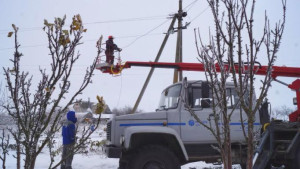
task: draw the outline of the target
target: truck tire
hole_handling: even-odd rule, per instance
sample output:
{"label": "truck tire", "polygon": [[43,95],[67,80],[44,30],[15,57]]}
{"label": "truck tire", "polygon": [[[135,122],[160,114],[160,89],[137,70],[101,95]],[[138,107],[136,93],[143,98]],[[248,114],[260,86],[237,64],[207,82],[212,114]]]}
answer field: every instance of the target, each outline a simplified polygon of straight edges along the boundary
{"label": "truck tire", "polygon": [[298,146],[297,150],[296,148],[295,158],[287,163],[286,165],[285,163],[285,168],[288,169],[299,169],[300,167],[300,146]]}
{"label": "truck tire", "polygon": [[154,145],[149,145],[151,146],[146,146],[138,150],[133,156],[130,160],[128,165],[130,169],[180,169],[180,166],[178,158],[168,149],[162,146]]}
{"label": "truck tire", "polygon": [[298,169],[300,168],[300,146],[298,146],[297,153],[296,154],[296,158],[294,159],[295,167]]}
{"label": "truck tire", "polygon": [[128,165],[128,164],[131,159],[133,155],[131,152],[125,152],[123,151],[119,160],[119,168],[117,169],[130,169]]}

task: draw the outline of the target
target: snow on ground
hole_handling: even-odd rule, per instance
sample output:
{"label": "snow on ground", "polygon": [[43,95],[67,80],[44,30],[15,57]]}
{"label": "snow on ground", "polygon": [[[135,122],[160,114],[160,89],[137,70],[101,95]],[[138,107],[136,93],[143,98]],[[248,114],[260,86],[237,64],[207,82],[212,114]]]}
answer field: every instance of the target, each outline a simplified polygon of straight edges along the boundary
{"label": "snow on ground", "polygon": [[[73,169],[117,169],[118,167],[119,159],[107,158],[104,153],[100,147],[90,151],[86,154],[75,154],[73,161]],[[49,150],[46,147],[38,157],[36,163],[36,169],[48,169],[50,162]],[[204,162],[196,162],[190,163],[185,165],[180,168],[182,169],[219,169],[223,168],[219,165],[208,164]],[[91,141],[100,141],[106,138],[106,134],[104,130],[103,130],[106,126],[102,125],[91,135]],[[11,150],[7,158],[6,165],[7,169],[16,169],[16,161],[13,155],[15,155],[15,151]],[[62,143],[62,139],[59,132],[55,138],[57,143],[54,148],[59,148]],[[55,158],[55,161],[59,161],[61,157],[60,155]],[[240,169],[239,165],[235,165],[235,169]],[[2,161],[0,161],[1,167],[2,165]],[[14,142],[12,139],[10,143]],[[4,128],[4,126],[0,127],[0,128]],[[1,149],[0,153],[2,153]]]}
{"label": "snow on ground", "polygon": [[[73,169],[117,169],[118,167],[119,159],[114,159],[108,158],[103,155],[98,154],[90,155],[86,155],[78,154],[74,156],[74,157],[72,165],[73,165]],[[204,162],[193,162],[195,163],[190,163],[185,165],[180,168],[182,169],[221,169],[222,167],[218,165],[208,164]],[[49,154],[45,153],[42,153],[38,158],[36,164],[36,169],[44,169],[48,168],[50,159],[49,158]],[[16,167],[15,159],[13,157],[9,156],[8,162],[7,165],[7,169],[15,169]],[[234,169],[240,169],[239,165],[235,165]]]}

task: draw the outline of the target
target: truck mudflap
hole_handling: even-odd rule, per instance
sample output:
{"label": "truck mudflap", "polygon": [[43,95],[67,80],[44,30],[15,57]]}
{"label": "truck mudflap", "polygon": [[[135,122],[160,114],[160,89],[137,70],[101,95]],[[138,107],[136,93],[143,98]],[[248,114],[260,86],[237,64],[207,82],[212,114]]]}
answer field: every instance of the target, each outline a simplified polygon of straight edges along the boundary
{"label": "truck mudflap", "polygon": [[117,147],[110,145],[105,145],[103,148],[103,150],[109,159],[110,158],[120,158],[122,149],[121,147]]}

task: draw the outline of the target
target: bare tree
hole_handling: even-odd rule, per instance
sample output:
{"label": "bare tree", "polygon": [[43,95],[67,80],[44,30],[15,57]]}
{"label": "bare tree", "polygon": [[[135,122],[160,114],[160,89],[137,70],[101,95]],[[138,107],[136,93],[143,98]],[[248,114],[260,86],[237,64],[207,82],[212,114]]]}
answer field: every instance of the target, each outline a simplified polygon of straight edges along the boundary
{"label": "bare tree", "polygon": [[[223,163],[225,168],[231,168],[231,164],[230,153],[230,131],[228,125],[232,112],[226,111],[226,98],[227,94],[225,82],[228,78],[232,78],[239,100],[241,109],[246,113],[247,118],[248,130],[245,130],[244,119],[241,117],[242,124],[247,143],[247,168],[251,169],[254,147],[254,117],[260,106],[266,96],[272,81],[271,71],[277,57],[277,54],[283,34],[285,22],[286,6],[286,1],[282,0],[283,12],[283,19],[277,23],[273,29],[270,28],[270,23],[266,12],[265,15],[265,24],[263,28],[261,37],[256,38],[254,30],[259,30],[254,25],[254,15],[256,4],[256,0],[207,0],[213,15],[215,26],[214,34],[210,32],[210,38],[207,45],[203,43],[199,30],[195,31],[196,43],[200,60],[205,66],[207,79],[211,82],[211,86],[213,91],[215,102],[220,109],[218,113],[214,111],[214,116],[218,117],[221,111],[221,119],[224,125],[220,132],[216,131],[217,137],[221,151]],[[255,101],[254,86],[256,73],[260,67],[257,64],[260,59],[267,60],[267,70],[261,82],[260,91]],[[224,135],[224,139],[220,142],[218,134]],[[214,123],[218,124],[216,118]],[[200,45],[196,42],[200,40]],[[264,49],[265,53],[261,54]]]}
{"label": "bare tree", "polygon": [[[16,129],[9,129],[17,144],[17,168],[20,169],[20,154],[25,154],[24,165],[24,169],[33,169],[35,166],[36,159],[45,147],[50,144],[54,135],[58,132],[61,127],[60,122],[61,118],[77,96],[81,94],[91,81],[96,63],[96,58],[93,62],[87,69],[84,77],[81,83],[73,94],[67,93],[73,83],[69,80],[75,63],[79,58],[80,54],[75,50],[81,43],[82,36],[86,29],[84,29],[80,15],[75,15],[69,29],[64,29],[66,17],[60,18],[55,18],[54,23],[49,23],[46,19],[44,22],[44,30],[47,35],[51,60],[51,70],[49,74],[45,69],[39,69],[41,78],[35,90],[32,89],[32,76],[27,72],[22,71],[20,67],[23,55],[19,50],[20,45],[18,42],[18,28],[12,24],[13,32],[9,32],[8,37],[14,35],[15,45],[14,57],[10,60],[13,64],[13,68],[3,68],[9,92],[9,97],[13,103],[4,105],[5,109],[14,120],[17,125]],[[82,139],[79,139],[77,147],[82,146],[89,135],[83,133]],[[66,104],[60,107],[62,100],[66,100]],[[45,139],[40,138],[45,135]]]}
{"label": "bare tree", "polygon": [[0,114],[3,113],[4,109],[3,107],[4,103],[4,93],[2,87],[2,81],[0,84]]}
{"label": "bare tree", "polygon": [[272,110],[272,114],[271,118],[285,120],[283,121],[288,121],[289,117],[288,117],[290,113],[294,111],[292,108],[286,106],[282,106],[279,108],[274,108],[276,109]]}
{"label": "bare tree", "polygon": [[3,129],[2,128],[2,133],[0,137],[0,142],[1,146],[0,144],[1,150],[0,159],[2,162],[2,169],[6,169],[6,159],[8,154],[9,156],[9,146],[10,136],[5,134],[5,130]]}
{"label": "bare tree", "polygon": [[3,85],[1,81],[0,83],[0,114],[4,113],[5,112],[5,108],[3,107],[4,105],[9,103],[9,102],[7,94],[8,94],[7,90]]}
{"label": "bare tree", "polygon": [[[6,124],[13,125],[11,119],[7,114],[6,112],[5,105],[9,105],[10,103],[8,96],[8,93],[7,88],[3,87],[2,81],[0,84],[0,123]],[[2,134],[0,137],[0,146],[2,150],[0,157],[0,158],[2,162],[2,168],[6,169],[6,158],[8,154],[9,156],[9,149],[10,137],[12,137],[8,134],[6,134],[6,129],[10,130],[7,128],[3,129],[2,130]],[[16,157],[15,155],[14,157]],[[18,164],[20,164],[19,162]]]}
{"label": "bare tree", "polygon": [[[228,87],[226,83],[229,77],[229,71],[220,71],[216,70],[215,63],[211,61],[208,55],[204,55],[199,52],[200,59],[204,64],[205,68],[206,80],[210,83],[207,83],[209,90],[211,93],[208,97],[212,99],[208,101],[212,104],[212,114],[208,118],[208,124],[204,123],[197,115],[189,105],[185,104],[189,111],[197,121],[199,123],[203,126],[213,134],[217,141],[217,147],[213,147],[220,153],[222,159],[223,165],[225,169],[232,169],[232,161],[231,142],[230,123],[232,114],[239,108],[239,104],[234,104],[230,105],[227,103],[230,103],[232,98],[231,96],[232,92]],[[202,87],[204,87],[204,83],[202,83]]]}

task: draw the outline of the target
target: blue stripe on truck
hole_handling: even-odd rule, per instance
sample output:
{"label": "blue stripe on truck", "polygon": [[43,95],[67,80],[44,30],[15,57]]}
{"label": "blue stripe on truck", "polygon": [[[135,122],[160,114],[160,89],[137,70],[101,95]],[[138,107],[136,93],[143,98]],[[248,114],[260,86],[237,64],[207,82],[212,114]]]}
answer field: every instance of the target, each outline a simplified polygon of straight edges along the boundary
{"label": "blue stripe on truck", "polygon": [[[126,123],[124,124],[120,124],[120,126],[163,126],[163,123]],[[185,123],[167,123],[168,126],[184,126],[187,124]],[[237,122],[233,123],[230,123],[230,125],[240,125],[243,123]],[[260,123],[254,123],[254,125],[260,125]],[[248,123],[244,123],[244,125],[248,125]]]}
{"label": "blue stripe on truck", "polygon": [[[126,124],[120,124],[120,126],[163,126],[163,123],[128,123]],[[172,126],[181,125],[186,125],[186,123],[167,123],[167,125],[174,125]]]}
{"label": "blue stripe on truck", "polygon": [[[230,125],[241,125],[243,123],[237,122],[234,122],[230,123]],[[253,125],[260,125],[260,123],[253,123]],[[248,123],[244,123],[244,125],[248,125]]]}

